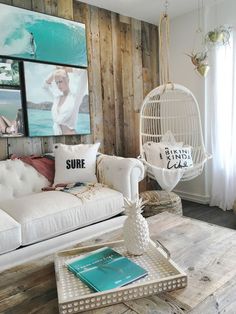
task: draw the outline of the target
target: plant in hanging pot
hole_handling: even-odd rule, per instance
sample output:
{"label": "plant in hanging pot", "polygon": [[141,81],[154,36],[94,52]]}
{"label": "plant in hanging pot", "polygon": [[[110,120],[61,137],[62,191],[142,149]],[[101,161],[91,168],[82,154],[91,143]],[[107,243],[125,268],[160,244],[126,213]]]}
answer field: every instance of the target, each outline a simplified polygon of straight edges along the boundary
{"label": "plant in hanging pot", "polygon": [[194,64],[196,68],[195,68],[200,75],[204,77],[206,76],[210,68],[210,67],[207,60],[208,56],[207,51],[202,51],[204,52],[199,52],[195,53],[187,54],[191,59],[192,63]]}
{"label": "plant in hanging pot", "polygon": [[232,27],[226,26],[221,25],[210,31],[206,34],[205,38],[206,44],[213,45],[227,45],[229,44]]}

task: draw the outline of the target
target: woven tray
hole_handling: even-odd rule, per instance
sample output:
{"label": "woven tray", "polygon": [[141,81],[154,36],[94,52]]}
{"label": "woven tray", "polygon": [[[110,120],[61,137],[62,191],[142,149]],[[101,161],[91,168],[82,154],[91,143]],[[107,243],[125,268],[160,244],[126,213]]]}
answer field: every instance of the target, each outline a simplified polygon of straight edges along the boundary
{"label": "woven tray", "polygon": [[[79,248],[60,252],[55,255],[55,270],[56,274],[59,308],[59,312],[62,314],[78,313],[82,311],[87,311],[121,302],[144,297],[159,293],[170,291],[182,288],[187,286],[187,276],[166,254],[164,250],[153,242],[151,242],[147,251],[143,256],[128,256],[122,241],[115,242],[105,243],[101,245]],[[81,254],[95,250],[105,246],[113,247],[115,250],[123,255],[128,257],[148,271],[148,276],[140,279],[126,286],[102,292],[94,292],[68,270],[65,265],[65,261]]]}

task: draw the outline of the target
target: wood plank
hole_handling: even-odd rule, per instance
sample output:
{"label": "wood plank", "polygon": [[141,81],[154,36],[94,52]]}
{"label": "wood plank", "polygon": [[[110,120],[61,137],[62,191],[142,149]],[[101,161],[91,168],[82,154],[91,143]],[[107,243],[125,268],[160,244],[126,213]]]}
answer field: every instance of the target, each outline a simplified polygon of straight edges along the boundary
{"label": "wood plank", "polygon": [[12,0],[12,4],[15,6],[27,9],[30,9],[31,11],[32,5],[31,0]]}
{"label": "wood plank", "polygon": [[134,109],[133,80],[133,76],[132,53],[132,38],[131,25],[122,23],[121,26],[121,45],[122,67],[122,79],[123,99],[124,121],[125,146],[124,153],[125,157],[135,157],[136,153],[135,148],[135,138],[138,133],[135,129],[134,116]]}
{"label": "wood plank", "polygon": [[[62,0],[58,0],[57,3],[58,7],[57,8],[57,13],[60,17],[68,19],[73,20],[73,0],[68,0],[66,1]],[[57,143],[65,143],[66,141],[65,136],[59,136],[61,137],[57,137]]]}
{"label": "wood plank", "polygon": [[81,2],[75,1],[73,3],[73,17],[74,21],[75,21],[86,24],[88,21],[88,13],[87,11],[89,10],[88,6],[89,5]]}
{"label": "wood plank", "polygon": [[83,136],[77,135],[73,135],[69,136],[66,136],[65,139],[65,144],[74,145],[80,144],[81,142],[81,137]]}
{"label": "wood plank", "polygon": [[142,106],[143,96],[143,88],[142,67],[142,38],[141,21],[135,19],[131,19],[132,35],[132,47],[133,69],[133,79],[134,101],[134,111],[136,112],[140,112],[141,104]]}
{"label": "wood plank", "polygon": [[8,143],[7,139],[1,139],[0,137],[0,160],[3,160],[7,158],[8,156]]}
{"label": "wood plank", "polygon": [[42,154],[42,150],[41,139],[38,137],[34,137],[36,138],[12,138],[8,140],[9,151],[9,155],[14,154],[15,154],[18,156],[25,156],[34,154],[36,155],[40,155]]}
{"label": "wood plank", "polygon": [[129,24],[131,24],[131,18],[127,16],[121,15],[119,15],[119,17],[120,23]]}
{"label": "wood plank", "polygon": [[12,5],[12,0],[1,0],[0,3],[5,4]]}
{"label": "wood plank", "polygon": [[150,53],[151,49],[150,29],[150,24],[145,22],[142,22],[142,49],[143,47],[142,54],[142,63],[144,68],[146,68],[150,69],[151,67]]}
{"label": "wood plank", "polygon": [[[88,61],[88,80],[90,83],[90,75],[91,71],[89,67],[89,58],[91,49],[90,38],[90,30],[89,15],[90,15],[89,11],[89,7],[87,4],[75,1],[74,0],[73,9],[74,15],[74,20],[85,24],[86,34],[87,51]],[[94,140],[92,131],[91,132],[91,133],[86,135],[82,135],[82,136],[77,138],[76,142],[87,143],[93,143]],[[89,102],[90,110],[91,112],[91,103],[90,99],[91,95],[89,95]],[[92,120],[94,115],[90,112],[90,120]],[[92,130],[92,126],[91,125],[91,130]]]}
{"label": "wood plank", "polygon": [[45,1],[43,0],[32,0],[32,10],[35,10],[33,11],[44,13],[45,11]]}
{"label": "wood plank", "polygon": [[152,73],[151,78],[152,76],[152,88],[154,88],[158,86],[159,84],[159,74],[158,76],[159,70],[159,64],[158,60],[159,56],[159,47],[158,30],[157,26],[153,25],[150,25],[150,52],[151,60],[150,58],[151,63],[151,67]]}
{"label": "wood plank", "polygon": [[73,20],[73,0],[57,0],[58,6],[58,16],[71,20]]}
{"label": "wood plank", "polygon": [[152,90],[152,80],[151,73],[150,69],[146,68],[143,68],[143,89],[144,97],[148,95],[147,94]]}
{"label": "wood plank", "polygon": [[134,130],[136,130],[134,146],[135,146],[134,151],[134,157],[138,156],[140,152],[139,143],[139,131],[140,117],[139,113],[143,102],[143,86],[142,63],[142,39],[141,22],[135,19],[131,19],[132,35],[132,47],[133,69],[133,83],[134,105]]}
{"label": "wood plank", "polygon": [[153,86],[152,83],[152,77],[151,58],[151,52],[150,33],[150,24],[146,23],[147,22],[142,22],[142,43],[143,51],[142,55],[143,71],[143,91],[144,97],[151,91]]}
{"label": "wood plank", "polygon": [[41,138],[42,154],[47,153],[52,153],[53,151],[53,146],[55,142],[56,138],[54,137],[43,137]]}
{"label": "wood plank", "polygon": [[114,98],[114,89],[113,84],[114,78],[113,74],[112,53],[112,48],[111,25],[111,13],[106,10],[99,10],[99,20],[100,42],[100,48],[101,70],[102,98],[103,110],[104,148],[104,152],[108,154],[115,154],[115,121]]}
{"label": "wood plank", "polygon": [[57,0],[44,0],[45,12],[47,14],[53,15],[56,16],[59,14],[57,14],[58,10]]}
{"label": "wood plank", "polygon": [[217,290],[213,293],[201,303],[196,308],[191,311],[191,314],[208,313],[211,308],[212,313],[231,313],[235,313],[236,305],[236,276],[233,277],[233,278],[222,287]]}
{"label": "wood plank", "polygon": [[102,97],[101,74],[100,49],[100,38],[99,25],[98,8],[90,5],[88,13],[88,58],[89,86],[90,101],[91,119],[91,126],[93,134],[93,138],[94,142],[101,142],[100,151],[104,153],[104,141],[103,120]]}
{"label": "wood plank", "polygon": [[116,138],[115,143],[115,154],[119,156],[124,156],[124,146],[125,144],[123,123],[124,119],[123,102],[123,95],[122,82],[120,78],[122,77],[121,47],[120,26],[119,16],[117,13],[111,12],[112,32],[112,53],[113,67],[114,79],[113,83],[114,87],[114,95],[115,117],[115,134]]}

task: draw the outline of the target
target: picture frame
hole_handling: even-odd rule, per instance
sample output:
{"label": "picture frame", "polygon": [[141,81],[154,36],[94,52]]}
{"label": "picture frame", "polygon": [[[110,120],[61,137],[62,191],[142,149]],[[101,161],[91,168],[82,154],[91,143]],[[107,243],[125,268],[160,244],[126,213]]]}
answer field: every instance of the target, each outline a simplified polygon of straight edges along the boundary
{"label": "picture frame", "polygon": [[0,55],[8,56],[25,60],[31,60],[77,66],[87,67],[87,59],[86,36],[85,24],[76,22],[69,20],[24,9],[4,4],[0,4]]}
{"label": "picture frame", "polygon": [[20,89],[4,88],[0,88],[0,138],[13,137],[21,137],[25,136],[25,117],[22,104],[22,94]]}
{"label": "picture frame", "polygon": [[10,58],[0,57],[0,87],[5,87],[3,86],[15,88],[20,88],[20,62],[16,60]]}
{"label": "picture frame", "polygon": [[28,135],[32,137],[37,136],[43,136],[91,134],[90,123],[89,92],[88,89],[88,74],[86,68],[67,66],[62,66],[57,64],[43,63],[28,61],[23,62],[25,85],[25,96],[28,127]]}

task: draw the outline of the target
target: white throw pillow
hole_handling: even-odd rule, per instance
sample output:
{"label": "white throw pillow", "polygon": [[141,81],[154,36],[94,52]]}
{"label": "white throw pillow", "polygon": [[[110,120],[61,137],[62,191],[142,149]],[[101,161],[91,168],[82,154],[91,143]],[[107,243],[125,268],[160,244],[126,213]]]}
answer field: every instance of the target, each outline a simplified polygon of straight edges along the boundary
{"label": "white throw pillow", "polygon": [[97,182],[96,173],[96,157],[97,153],[100,143],[94,144],[86,144],[72,145],[58,144],[54,144],[55,164],[55,172],[54,185],[61,183],[89,182]]}
{"label": "white throw pillow", "polygon": [[145,152],[146,161],[152,165],[159,167],[162,167],[162,163],[160,147],[160,143],[152,142],[146,142],[143,146],[144,154]]}
{"label": "white throw pillow", "polygon": [[183,147],[164,144],[163,144],[161,145],[160,146],[160,153],[162,161],[162,167],[168,169],[179,169],[193,166],[193,163],[191,153],[191,147],[189,146],[183,146]]}

